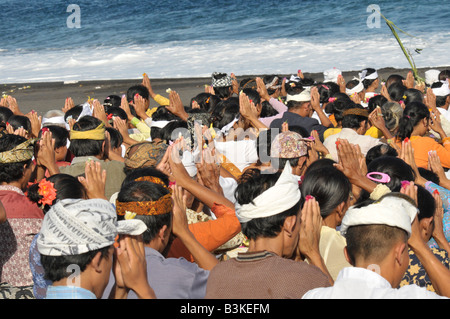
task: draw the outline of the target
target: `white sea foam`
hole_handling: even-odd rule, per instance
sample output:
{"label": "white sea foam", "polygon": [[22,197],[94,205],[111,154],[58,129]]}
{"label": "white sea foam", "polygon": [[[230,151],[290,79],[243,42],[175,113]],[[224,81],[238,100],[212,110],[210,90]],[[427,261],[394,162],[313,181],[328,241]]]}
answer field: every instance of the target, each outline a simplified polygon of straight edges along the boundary
{"label": "white sea foam", "polygon": [[[237,75],[260,74],[291,74],[300,68],[305,72],[320,72],[332,67],[337,67],[342,70],[359,70],[366,67],[382,68],[384,67],[409,68],[409,64],[393,37],[382,35],[377,38],[339,40],[323,42],[313,40],[297,39],[205,41],[195,41],[173,42],[140,46],[120,47],[77,48],[76,50],[52,50],[29,52],[0,52],[0,83],[40,82],[47,81],[72,81],[140,78],[144,71],[154,78],[208,77],[214,71],[233,72]],[[406,44],[412,52],[418,45],[423,49],[422,53],[413,57],[417,67],[433,67],[450,65],[448,57],[448,44],[450,40],[450,32],[415,39]]]}

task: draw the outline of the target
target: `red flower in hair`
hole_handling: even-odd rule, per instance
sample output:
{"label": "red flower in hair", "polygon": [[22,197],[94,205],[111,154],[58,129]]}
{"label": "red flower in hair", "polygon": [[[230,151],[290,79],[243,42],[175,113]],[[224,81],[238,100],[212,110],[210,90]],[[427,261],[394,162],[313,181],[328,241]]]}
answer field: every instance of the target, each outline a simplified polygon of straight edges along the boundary
{"label": "red flower in hair", "polygon": [[113,118],[113,114],[111,113],[107,115],[107,119],[110,120]]}
{"label": "red flower in hair", "polygon": [[56,190],[53,183],[44,179],[43,179],[39,182],[39,186],[38,193],[43,197],[39,202],[39,204],[46,205],[52,205],[53,202],[56,198]]}

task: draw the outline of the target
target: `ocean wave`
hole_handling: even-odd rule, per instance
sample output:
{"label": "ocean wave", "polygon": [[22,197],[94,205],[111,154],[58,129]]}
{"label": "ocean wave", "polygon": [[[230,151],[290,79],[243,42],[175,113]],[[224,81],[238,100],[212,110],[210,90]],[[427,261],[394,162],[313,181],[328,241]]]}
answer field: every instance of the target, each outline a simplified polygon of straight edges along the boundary
{"label": "ocean wave", "polygon": [[[0,83],[8,83],[77,80],[132,79],[141,77],[144,71],[154,78],[208,77],[213,71],[232,72],[238,75],[261,74],[290,74],[301,68],[304,72],[321,72],[333,66],[345,71],[359,70],[368,67],[381,68],[385,67],[408,68],[408,63],[394,38],[382,35],[356,39],[351,38],[322,41],[309,38],[285,38],[265,40],[261,39],[249,40],[174,41],[165,43],[123,46],[115,47],[111,46],[81,47],[73,49],[55,49],[32,51],[0,51]],[[436,33],[428,37],[420,36],[404,43],[412,52],[416,46],[422,46],[421,54],[415,54],[414,59],[417,67],[434,67],[448,65],[448,44],[450,40],[450,32]]]}

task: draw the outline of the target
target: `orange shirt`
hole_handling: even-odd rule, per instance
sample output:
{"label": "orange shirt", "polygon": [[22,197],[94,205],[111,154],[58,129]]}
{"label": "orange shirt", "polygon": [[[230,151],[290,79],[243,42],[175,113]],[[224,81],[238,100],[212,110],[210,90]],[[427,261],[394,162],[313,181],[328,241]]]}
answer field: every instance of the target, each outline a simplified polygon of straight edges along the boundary
{"label": "orange shirt", "polygon": [[[432,138],[429,137],[413,136],[409,139],[411,140],[411,145],[414,150],[414,154],[415,160],[417,167],[428,168],[428,152],[431,151],[436,151],[436,152],[440,159],[441,163],[444,168],[450,168],[450,138],[444,139],[442,144],[439,143]],[[397,144],[401,149],[401,142],[397,142]]]}
{"label": "orange shirt", "polygon": [[[221,204],[214,204],[211,210],[218,219],[208,221],[189,224],[189,228],[199,243],[209,251],[213,251],[237,235],[241,230],[241,226],[233,209]],[[173,242],[167,256],[177,258],[183,257],[189,261],[194,262],[194,260],[191,254],[181,241],[177,238]]]}

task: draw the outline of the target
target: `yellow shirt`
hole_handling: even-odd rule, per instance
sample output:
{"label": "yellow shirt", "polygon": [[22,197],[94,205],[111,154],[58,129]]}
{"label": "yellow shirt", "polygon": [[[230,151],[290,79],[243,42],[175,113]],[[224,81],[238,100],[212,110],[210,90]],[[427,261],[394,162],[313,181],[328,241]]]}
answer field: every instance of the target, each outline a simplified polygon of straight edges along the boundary
{"label": "yellow shirt", "polygon": [[320,236],[319,249],[322,257],[331,276],[335,280],[342,269],[346,267],[351,267],[351,264],[346,260],[344,252],[344,247],[346,247],[346,241],[345,237],[340,234],[336,229],[326,226],[322,226]]}

